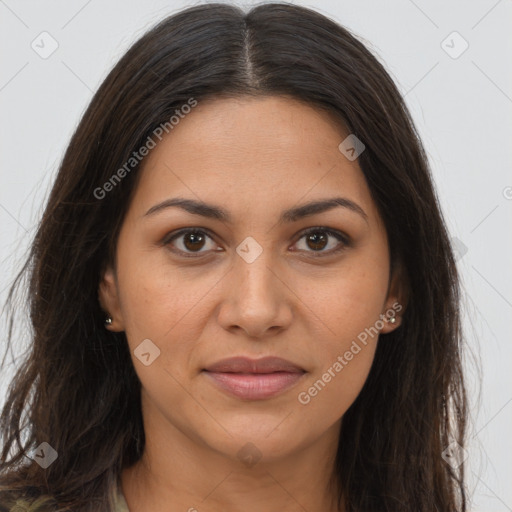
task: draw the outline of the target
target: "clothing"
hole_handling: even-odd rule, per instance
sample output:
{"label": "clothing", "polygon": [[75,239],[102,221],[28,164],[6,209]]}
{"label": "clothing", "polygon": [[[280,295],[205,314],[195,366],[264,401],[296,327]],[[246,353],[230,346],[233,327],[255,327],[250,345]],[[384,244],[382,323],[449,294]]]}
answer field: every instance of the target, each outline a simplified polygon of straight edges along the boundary
{"label": "clothing", "polygon": [[54,505],[54,501],[50,495],[42,495],[35,499],[29,497],[19,498],[17,499],[12,497],[12,493],[10,496],[5,496],[0,492],[0,512],[39,512],[43,510],[50,510]]}
{"label": "clothing", "polygon": [[[0,512],[20,512],[25,511],[36,512],[43,509],[47,510],[47,505],[48,501],[52,501],[50,496],[47,495],[41,496],[35,500],[27,498],[18,498],[15,503],[10,499],[8,500],[10,504],[4,503],[4,497],[2,493],[0,493]],[[120,483],[117,488],[117,492],[115,498],[115,504],[113,512],[130,512],[120,485]]]}

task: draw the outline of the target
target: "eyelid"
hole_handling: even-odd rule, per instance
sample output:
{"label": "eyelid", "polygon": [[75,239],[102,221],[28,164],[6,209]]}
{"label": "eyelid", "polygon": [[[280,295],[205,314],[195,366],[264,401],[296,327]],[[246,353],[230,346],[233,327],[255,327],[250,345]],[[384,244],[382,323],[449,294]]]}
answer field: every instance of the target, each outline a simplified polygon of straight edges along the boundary
{"label": "eyelid", "polygon": [[[314,226],[305,229],[299,232],[293,245],[294,245],[304,237],[311,233],[318,232],[322,232],[337,239],[340,243],[340,247],[326,251],[305,251],[314,257],[326,257],[335,254],[352,245],[352,239],[347,234],[336,229],[325,226]],[[162,245],[167,246],[173,241],[181,236],[191,233],[201,233],[206,235],[215,242],[216,237],[208,228],[198,227],[187,227],[167,234],[162,241]],[[179,249],[171,249],[174,253],[179,253],[185,257],[200,258],[202,253],[206,254],[211,251],[186,252]],[[304,252],[302,251],[295,251],[298,252]]]}

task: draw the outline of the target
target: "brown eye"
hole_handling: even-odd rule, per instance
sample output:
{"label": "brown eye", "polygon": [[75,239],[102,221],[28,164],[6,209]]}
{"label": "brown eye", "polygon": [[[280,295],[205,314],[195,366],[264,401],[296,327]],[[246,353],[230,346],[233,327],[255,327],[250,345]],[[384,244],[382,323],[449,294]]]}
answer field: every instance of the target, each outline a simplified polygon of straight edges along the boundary
{"label": "brown eye", "polygon": [[[173,251],[186,254],[200,253],[204,253],[214,249],[215,245],[211,236],[208,235],[205,231],[196,229],[187,229],[174,234],[169,238],[163,241],[164,245],[169,245]],[[208,246],[207,240],[211,240],[209,248]],[[207,250],[202,250],[205,246]]]}
{"label": "brown eye", "polygon": [[328,242],[328,236],[321,232],[315,232],[310,234],[306,235],[306,240],[309,247],[316,251],[324,249]]}
{"label": "brown eye", "polygon": [[201,233],[197,232],[191,232],[184,235],[184,240],[183,244],[187,249],[192,251],[199,250],[204,246],[205,237]]}
{"label": "brown eye", "polygon": [[[306,252],[315,253],[314,256],[326,256],[337,252],[350,245],[350,240],[347,236],[332,230],[325,228],[317,227],[308,229],[299,240],[305,239],[305,249],[298,249]],[[332,239],[337,240],[338,243],[331,241]],[[330,245],[332,247],[325,250],[323,250]]]}
{"label": "brown eye", "polygon": [[[163,241],[163,245],[169,246],[172,251],[186,257],[192,257],[213,251],[223,250],[221,249],[215,249],[216,245],[211,235],[202,229],[188,228],[172,234]],[[330,229],[318,227],[308,229],[300,238],[299,241],[305,240],[305,247],[297,249],[309,253],[314,256],[328,256],[338,252],[351,245],[350,238],[346,235]],[[210,240],[210,246],[207,245]]]}

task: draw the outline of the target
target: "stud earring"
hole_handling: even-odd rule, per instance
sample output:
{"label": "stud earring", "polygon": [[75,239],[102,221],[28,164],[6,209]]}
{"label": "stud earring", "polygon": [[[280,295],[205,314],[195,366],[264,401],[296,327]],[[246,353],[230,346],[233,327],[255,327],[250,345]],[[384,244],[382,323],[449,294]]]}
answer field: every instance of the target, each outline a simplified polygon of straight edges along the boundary
{"label": "stud earring", "polygon": [[397,323],[396,322],[396,316],[395,318],[394,316],[390,318],[389,321],[391,324]]}
{"label": "stud earring", "polygon": [[107,325],[111,325],[113,321],[112,317],[109,315],[108,315],[105,320],[105,324]]}

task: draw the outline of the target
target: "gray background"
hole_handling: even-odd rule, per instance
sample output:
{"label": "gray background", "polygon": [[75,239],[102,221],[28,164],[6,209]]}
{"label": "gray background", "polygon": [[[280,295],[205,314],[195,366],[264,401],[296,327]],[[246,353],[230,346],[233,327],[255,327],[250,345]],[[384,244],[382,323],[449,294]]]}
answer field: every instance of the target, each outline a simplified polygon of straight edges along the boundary
{"label": "gray background", "polygon": [[[468,491],[472,497],[471,510],[486,512],[512,511],[511,467],[512,449],[510,430],[512,423],[512,341],[510,326],[512,315],[512,221],[511,124],[512,102],[512,0],[453,1],[449,2],[398,0],[392,2],[319,0],[314,2],[296,1],[292,3],[313,7],[349,28],[368,45],[392,75],[407,101],[428,153],[446,218],[459,257],[458,262],[464,285],[464,320],[468,341],[467,362],[472,411],[470,431]],[[175,1],[30,1],[0,0],[0,42],[2,49],[0,83],[1,136],[0,239],[0,299],[5,300],[7,288],[20,265],[69,138],[97,87],[127,48],[150,27],[166,15],[197,2]],[[51,39],[39,35],[46,30],[58,44],[57,50],[45,60],[30,45],[51,49]],[[29,337],[26,328],[19,333],[19,351]],[[0,379],[0,396],[4,396],[9,374]],[[5,328],[2,324],[1,355],[4,351]],[[18,314],[26,316],[26,309],[19,305]],[[246,6],[257,2],[236,2]],[[481,374],[473,361],[481,365]]]}

